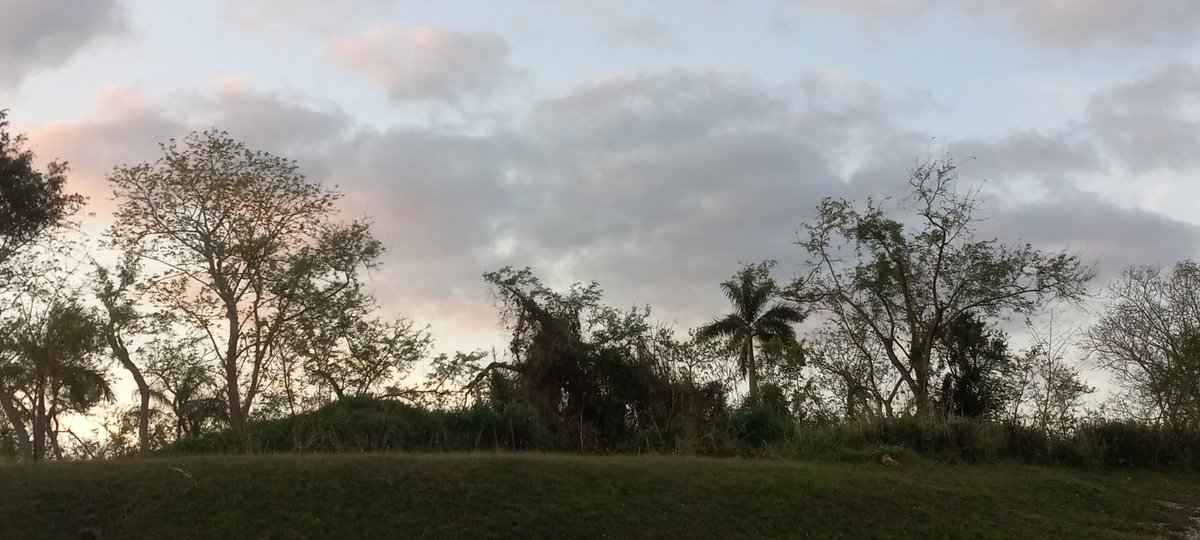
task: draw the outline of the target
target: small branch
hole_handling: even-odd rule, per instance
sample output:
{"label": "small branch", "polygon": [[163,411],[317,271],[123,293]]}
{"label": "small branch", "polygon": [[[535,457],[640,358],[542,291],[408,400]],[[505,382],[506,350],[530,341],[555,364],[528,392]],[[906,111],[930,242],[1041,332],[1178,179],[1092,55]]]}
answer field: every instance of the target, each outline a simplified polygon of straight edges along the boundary
{"label": "small branch", "polygon": [[197,481],[189,474],[183,470],[179,468],[175,467],[170,467],[170,469],[179,473],[188,479],[193,485],[184,490],[185,495],[192,487],[199,487]]}
{"label": "small branch", "polygon": [[463,389],[464,391],[474,389],[484,378],[488,374],[495,369],[500,368],[519,373],[524,373],[525,369],[514,364],[502,362],[496,362],[494,361],[482,369]]}

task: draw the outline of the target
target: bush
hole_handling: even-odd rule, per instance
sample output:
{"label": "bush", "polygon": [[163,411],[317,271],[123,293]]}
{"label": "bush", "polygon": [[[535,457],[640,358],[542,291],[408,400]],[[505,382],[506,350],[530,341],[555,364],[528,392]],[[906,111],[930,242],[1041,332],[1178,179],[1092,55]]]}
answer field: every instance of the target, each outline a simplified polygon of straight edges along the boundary
{"label": "bush", "polygon": [[[761,399],[730,410],[720,408],[705,412],[704,422],[683,414],[629,428],[613,451],[633,453],[679,453],[713,455],[776,454],[850,461],[876,461],[883,452],[895,457],[916,455],[946,461],[984,462],[1010,460],[1039,465],[1200,468],[1200,433],[1174,430],[1126,421],[1095,421],[1082,424],[1073,434],[1055,435],[1027,425],[991,423],[959,418],[931,419],[904,417],[835,423],[796,423],[781,398],[766,385]],[[473,451],[480,450],[535,451],[577,451],[580,447],[560,441],[540,420],[536,410],[518,401],[476,405],[454,410],[430,410],[395,401],[358,397],[339,400],[316,410],[292,417],[251,422],[247,435],[253,452]],[[178,440],[164,451],[181,453],[226,453],[242,450],[231,429]]]}
{"label": "bush", "polygon": [[792,435],[795,425],[790,415],[768,403],[755,403],[745,404],[734,411],[732,415],[732,423],[737,439],[746,444],[754,446],[762,446],[781,442],[787,439]]}

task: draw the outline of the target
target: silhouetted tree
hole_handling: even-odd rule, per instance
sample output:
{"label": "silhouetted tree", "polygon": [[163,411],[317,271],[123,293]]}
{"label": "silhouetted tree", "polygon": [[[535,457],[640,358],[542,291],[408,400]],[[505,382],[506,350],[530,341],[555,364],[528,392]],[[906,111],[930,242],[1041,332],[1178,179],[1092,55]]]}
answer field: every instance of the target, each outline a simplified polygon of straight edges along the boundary
{"label": "silhouetted tree", "polygon": [[[512,333],[508,354],[510,361],[495,360],[477,370],[466,387],[475,390],[486,384],[512,395],[503,399],[517,399],[533,407],[564,444],[584,450],[591,448],[608,448],[623,441],[630,432],[650,430],[660,435],[659,443],[667,443],[667,432],[688,417],[704,417],[712,408],[701,403],[724,402],[720,386],[702,388],[678,376],[667,359],[679,344],[669,337],[669,332],[650,324],[648,310],[617,310],[601,304],[601,292],[597,284],[573,285],[565,295],[546,288],[528,269],[518,270],[507,268],[484,275],[493,290],[504,322]],[[496,384],[495,375],[502,371],[510,375],[512,384]]]}
{"label": "silhouetted tree", "polygon": [[796,344],[794,325],[804,320],[804,314],[796,304],[778,299],[779,290],[770,274],[774,261],[766,262],[745,265],[732,279],[722,283],[721,287],[733,308],[732,312],[701,327],[697,332],[697,338],[704,341],[720,337],[730,339],[738,349],[738,370],[749,384],[748,399],[751,403],[758,400],[760,367],[755,356],[756,348],[765,342],[778,341],[783,348]]}
{"label": "silhouetted tree", "polygon": [[981,240],[975,237],[977,190],[958,193],[956,167],[950,160],[924,162],[910,172],[910,189],[900,208],[902,216],[890,217],[883,205],[868,198],[865,210],[857,210],[849,200],[826,198],[818,207],[815,221],[805,225],[807,236],[798,243],[808,252],[810,272],[794,285],[788,296],[801,303],[814,302],[844,329],[867,328],[867,333],[846,332],[878,345],[909,390],[919,416],[931,414],[931,382],[935,374],[934,349],[957,318],[970,311],[984,317],[1032,313],[1053,299],[1078,300],[1086,294],[1085,286],[1095,273],[1075,255],[1064,252],[1044,253],[1027,244],[1003,245],[997,239]]}
{"label": "silhouetted tree", "polygon": [[1114,382],[1126,391],[1118,405],[1128,414],[1176,428],[1200,429],[1200,264],[1185,259],[1168,271],[1152,266],[1137,266],[1126,269],[1120,278],[1107,288],[1111,302],[1095,325],[1088,331],[1085,344],[1101,367],[1114,376]]}
{"label": "silhouetted tree", "polygon": [[130,375],[138,390],[137,427],[139,453],[146,456],[150,449],[150,425],[152,390],[141,367],[132,357],[127,339],[129,333],[141,330],[144,325],[143,317],[138,311],[138,299],[133,290],[139,270],[138,259],[128,253],[113,275],[108,268],[96,265],[94,291],[103,308],[103,319],[101,325],[103,338],[111,354]]}
{"label": "silhouetted tree", "polygon": [[98,362],[102,341],[100,325],[86,308],[75,300],[55,300],[41,313],[36,313],[20,321],[7,346],[15,353],[15,362],[11,364],[9,376],[24,397],[22,405],[27,412],[32,440],[32,456],[35,461],[46,458],[47,443],[58,458],[63,456],[57,437],[57,419],[59,415],[69,413],[84,413],[101,401],[113,398],[104,371]]}
{"label": "silhouetted tree", "polygon": [[61,225],[83,205],[85,199],[77,194],[67,194],[63,192],[66,180],[67,164],[60,162],[50,162],[44,172],[36,169],[33,164],[34,154],[23,147],[25,140],[23,135],[10,135],[7,130],[6,111],[0,109],[0,292],[12,286],[14,278],[27,272],[20,263],[20,256],[46,235]]}
{"label": "silhouetted tree", "polygon": [[111,235],[119,247],[141,258],[154,273],[147,278],[153,300],[176,317],[176,322],[203,337],[220,368],[229,420],[236,431],[242,433],[273,359],[280,353],[280,340],[286,329],[322,301],[354,286],[359,268],[375,264],[382,246],[370,235],[367,223],[335,221],[338,193],[306,180],[292,161],[249,149],[222,132],[208,131],[162,145],[163,156],[155,162],[118,168],[108,177],[119,205]]}
{"label": "silhouetted tree", "polygon": [[945,371],[938,397],[943,413],[975,419],[994,418],[1003,412],[1008,394],[1011,360],[1004,334],[987,328],[984,322],[966,312],[948,326],[935,351],[939,355]]}

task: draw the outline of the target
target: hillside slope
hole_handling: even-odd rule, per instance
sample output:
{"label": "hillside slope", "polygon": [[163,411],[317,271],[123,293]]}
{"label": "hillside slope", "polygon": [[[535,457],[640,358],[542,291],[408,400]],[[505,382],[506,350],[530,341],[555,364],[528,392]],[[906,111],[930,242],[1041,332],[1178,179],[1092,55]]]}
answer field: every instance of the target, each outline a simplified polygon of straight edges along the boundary
{"label": "hillside slope", "polygon": [[841,464],[785,461],[662,457],[592,457],[509,454],[347,454],[204,457],[0,466],[0,536],[7,538],[492,538],[896,538],[900,537],[1013,538],[1149,538],[1182,535],[1200,503],[1200,477],[1149,473],[1103,473],[1003,465],[954,466],[921,461],[890,469],[871,463]]}

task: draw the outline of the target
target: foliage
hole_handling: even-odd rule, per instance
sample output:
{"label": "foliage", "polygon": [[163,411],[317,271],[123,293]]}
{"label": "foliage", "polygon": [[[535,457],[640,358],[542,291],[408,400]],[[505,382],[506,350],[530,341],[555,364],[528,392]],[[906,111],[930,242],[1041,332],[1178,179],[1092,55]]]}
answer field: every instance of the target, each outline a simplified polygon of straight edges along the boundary
{"label": "foliage", "polygon": [[[415,365],[426,358],[433,341],[427,327],[422,329],[406,318],[385,320],[372,314],[377,309],[373,300],[363,292],[360,284],[355,283],[337,294],[316,300],[305,315],[284,330],[280,345],[287,352],[281,356],[283,381],[280,386],[287,400],[289,414],[294,414],[312,404],[320,405],[336,399],[382,392],[410,373]],[[292,363],[298,363],[298,369],[304,375],[298,380],[293,380]],[[307,393],[313,395],[306,399],[296,397]]]}
{"label": "foliage", "polygon": [[137,430],[139,452],[144,455],[149,452],[151,445],[150,421],[153,392],[145,377],[143,366],[135,362],[129,348],[128,340],[131,334],[146,332],[148,324],[139,309],[140,299],[134,290],[140,267],[138,259],[128,253],[114,272],[102,265],[96,265],[94,280],[94,293],[103,308],[104,319],[101,325],[101,332],[111,354],[128,373],[138,389]]}
{"label": "foliage", "polygon": [[847,200],[827,198],[818,207],[815,221],[804,226],[808,236],[799,242],[809,255],[810,274],[795,283],[789,296],[797,301],[816,303],[847,335],[860,340],[859,349],[880,348],[907,388],[919,414],[930,415],[935,367],[933,351],[952,323],[968,311],[984,318],[1031,313],[1053,299],[1077,300],[1085,294],[1084,285],[1095,273],[1068,252],[1044,253],[1026,244],[1005,245],[994,239],[982,240],[975,237],[977,192],[972,190],[960,195],[957,186],[956,165],[950,160],[929,160],[910,171],[909,192],[894,216],[881,204],[869,199],[861,211]]}
{"label": "foliage", "polygon": [[973,418],[1002,418],[1005,411],[1006,399],[1011,392],[1009,388],[1011,365],[1006,336],[1000,332],[987,329],[984,323],[967,312],[951,323],[939,341],[937,351],[945,372],[937,399],[944,414]]}
{"label": "foliage", "polygon": [[1088,331],[1086,344],[1101,367],[1110,373],[1125,392],[1117,404],[1123,413],[1140,420],[1156,422],[1174,428],[1200,429],[1200,265],[1193,261],[1180,261],[1168,272],[1153,266],[1137,266],[1126,269],[1120,278],[1107,289],[1112,302],[1094,326]]}
{"label": "foliage", "polygon": [[667,329],[654,327],[648,320],[649,310],[617,310],[600,303],[602,294],[597,284],[571,286],[565,295],[544,287],[529,269],[517,270],[506,268],[484,275],[496,298],[502,319],[512,333],[508,354],[513,362],[494,361],[478,370],[467,387],[477,392],[483,382],[491,380],[493,388],[510,387],[492,374],[501,369],[511,374],[515,400],[530,405],[565,446],[585,451],[608,449],[618,445],[629,433],[653,430],[660,435],[670,432],[701,434],[703,427],[680,428],[678,423],[695,421],[710,411],[713,397],[704,387],[704,382],[688,378],[669,362],[681,348]]}
{"label": "foliage", "polygon": [[817,371],[814,380],[822,390],[834,397],[828,416],[841,418],[849,421],[862,418],[891,417],[895,414],[895,403],[902,388],[903,380],[896,375],[882,350],[882,346],[873,340],[867,339],[863,325],[845,326],[827,324],[815,334],[807,351],[811,366]]}
{"label": "foliage", "polygon": [[1065,343],[1056,346],[1048,334],[1044,336],[1034,332],[1034,346],[1023,354],[1015,358],[1016,385],[1011,397],[1012,411],[1008,421],[1015,422],[1021,418],[1029,418],[1035,427],[1043,432],[1068,433],[1073,430],[1080,417],[1083,397],[1095,390],[1080,379],[1078,368],[1067,363],[1064,356]]}
{"label": "foliage", "polygon": [[97,360],[102,344],[99,324],[88,310],[73,298],[53,301],[42,309],[32,305],[24,318],[15,321],[0,346],[8,359],[2,364],[5,386],[14,390],[6,407],[15,407],[17,415],[7,409],[10,423],[19,437],[28,437],[31,448],[21,445],[22,454],[29,452],[34,461],[46,459],[49,449],[59,460],[64,456],[59,440],[59,417],[75,413],[84,414],[102,401],[112,399],[109,383]]}
{"label": "foliage", "polygon": [[29,261],[21,260],[21,255],[37,242],[61,225],[81,208],[85,200],[81,195],[63,193],[68,169],[66,163],[51,161],[44,172],[36,169],[33,163],[35,155],[24,147],[25,135],[12,135],[7,130],[7,110],[0,110],[0,290],[5,290],[14,285],[18,278],[27,276],[36,271],[27,266]]}
{"label": "foliage", "polygon": [[219,369],[229,419],[235,428],[245,425],[273,361],[278,358],[285,329],[322,303],[355,285],[359,268],[373,265],[382,250],[365,223],[335,221],[338,193],[307,180],[292,161],[249,149],[220,131],[207,131],[161,145],[163,156],[153,163],[120,167],[108,176],[119,204],[111,234],[117,246],[154,266],[154,271],[147,279],[154,302],[176,317],[177,325],[204,339],[209,349],[204,353]]}
{"label": "foliage", "polygon": [[[417,451],[524,450],[550,450],[555,448],[554,440],[537,419],[534,411],[519,404],[490,407],[481,403],[453,410],[426,409],[396,401],[359,396],[341,399],[311,412],[289,417],[252,423],[248,434],[255,452],[356,452],[390,450]],[[168,449],[167,453],[196,453],[229,452],[237,449],[236,433],[226,430],[178,440]]]}
{"label": "foliage", "polygon": [[741,375],[747,379],[749,388],[747,399],[751,402],[757,401],[760,388],[759,374],[760,362],[755,359],[756,344],[761,345],[768,353],[767,357],[777,359],[776,364],[786,363],[803,365],[803,352],[796,340],[793,325],[804,321],[804,315],[799,306],[787,301],[777,300],[780,291],[770,273],[775,261],[766,261],[756,264],[747,264],[731,279],[722,283],[721,288],[733,307],[732,312],[701,327],[695,335],[699,341],[708,341],[717,338],[727,339],[738,349],[738,369]]}

